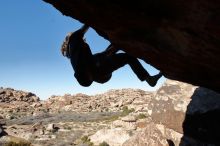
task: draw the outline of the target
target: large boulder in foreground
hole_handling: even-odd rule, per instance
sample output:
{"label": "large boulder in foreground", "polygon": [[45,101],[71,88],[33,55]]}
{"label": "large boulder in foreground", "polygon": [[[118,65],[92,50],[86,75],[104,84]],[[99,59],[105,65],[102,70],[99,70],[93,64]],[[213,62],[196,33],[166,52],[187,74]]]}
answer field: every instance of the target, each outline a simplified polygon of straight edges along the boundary
{"label": "large boulder in foreground", "polygon": [[220,94],[206,88],[198,87],[189,84],[183,83],[177,81],[167,80],[165,84],[158,90],[150,100],[148,104],[148,117],[153,120],[146,124],[145,123],[146,127],[145,127],[123,144],[123,146],[149,146],[153,145],[164,146],[168,146],[168,141],[176,145],[185,146],[193,146],[210,145],[217,146],[220,144],[219,140],[220,138],[219,134],[220,128],[220,121],[218,117],[220,116]]}
{"label": "large boulder in foreground", "polygon": [[156,1],[152,0],[130,1],[97,0],[93,1],[89,0],[43,0],[51,4],[65,15],[76,19],[93,27],[99,34],[107,39],[117,47],[132,55],[142,59],[147,63],[149,63],[158,69],[162,71],[164,75],[168,78],[206,87],[219,92],[220,90],[220,48],[220,0],[193,0],[189,1],[181,0],[158,0]]}

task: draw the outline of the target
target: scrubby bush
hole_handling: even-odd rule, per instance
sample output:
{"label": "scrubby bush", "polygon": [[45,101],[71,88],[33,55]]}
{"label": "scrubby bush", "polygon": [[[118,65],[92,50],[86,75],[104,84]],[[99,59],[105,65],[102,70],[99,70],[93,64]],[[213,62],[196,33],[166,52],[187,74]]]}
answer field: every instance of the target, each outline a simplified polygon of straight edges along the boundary
{"label": "scrubby bush", "polygon": [[142,119],[146,118],[146,115],[142,113],[140,113],[137,117],[137,119]]}
{"label": "scrubby bush", "polygon": [[122,109],[122,116],[127,116],[129,113],[134,112],[134,108],[128,109],[127,105],[126,107],[125,105]]}
{"label": "scrubby bush", "polygon": [[87,144],[89,146],[93,146],[94,145],[90,140],[88,136],[83,136],[81,139],[82,143]]}
{"label": "scrubby bush", "polygon": [[103,142],[98,145],[100,146],[110,146],[107,142],[103,141]]}
{"label": "scrubby bush", "polygon": [[83,136],[81,139],[81,141],[84,143],[86,143],[91,140],[87,137],[89,136]]}
{"label": "scrubby bush", "polygon": [[88,144],[88,146],[93,146],[95,145],[91,142],[90,142],[86,144]]}
{"label": "scrubby bush", "polygon": [[15,141],[11,141],[7,143],[3,146],[31,146],[31,143],[25,141],[13,142]]}

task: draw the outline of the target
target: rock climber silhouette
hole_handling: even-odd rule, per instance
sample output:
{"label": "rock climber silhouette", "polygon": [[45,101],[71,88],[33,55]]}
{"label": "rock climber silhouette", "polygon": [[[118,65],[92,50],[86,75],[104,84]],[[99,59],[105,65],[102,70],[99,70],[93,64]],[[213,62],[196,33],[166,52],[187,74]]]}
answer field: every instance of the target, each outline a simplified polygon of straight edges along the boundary
{"label": "rock climber silhouette", "polygon": [[85,25],[83,25],[80,29],[74,32],[69,33],[66,37],[62,45],[61,50],[62,54],[70,59],[73,68],[75,72],[74,76],[78,80],[79,84],[86,87],[91,85],[93,81],[100,83],[104,83],[110,80],[112,73],[113,72],[127,64],[130,65],[130,66],[133,71],[141,81],[147,81],[150,86],[154,86],[158,83],[157,82],[162,75],[162,73],[152,76],[151,77],[147,71],[146,71],[138,60],[138,59],[126,53],[117,53],[118,49],[116,49],[113,45],[109,45],[106,50],[100,53],[92,54],[92,53],[89,46],[85,41],[83,37],[89,28],[89,26]]}

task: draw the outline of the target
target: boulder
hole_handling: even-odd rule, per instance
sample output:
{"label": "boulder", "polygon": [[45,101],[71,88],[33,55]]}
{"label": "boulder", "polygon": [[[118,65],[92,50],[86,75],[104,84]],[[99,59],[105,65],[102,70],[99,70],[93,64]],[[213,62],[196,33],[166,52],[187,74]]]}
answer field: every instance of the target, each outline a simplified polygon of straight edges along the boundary
{"label": "boulder", "polygon": [[171,129],[167,128],[163,125],[156,124],[152,123],[149,123],[146,128],[130,138],[130,139],[123,143],[123,146],[169,146],[167,140],[172,140],[173,144],[174,142],[176,146],[179,145],[180,140],[182,136],[182,134],[180,134],[177,132]]}
{"label": "boulder", "polygon": [[129,116],[122,117],[121,120],[125,122],[136,122],[137,120],[138,119],[134,116],[128,115]]}
{"label": "boulder", "polygon": [[54,125],[55,124],[51,123],[47,125],[46,130],[49,131],[53,131],[54,129]]}
{"label": "boulder", "polygon": [[124,129],[125,130],[136,130],[137,126],[136,122],[127,122],[120,120],[115,120],[117,121],[113,121],[111,126],[113,127],[111,128],[116,128],[120,127]]}
{"label": "boulder", "polygon": [[0,102],[8,102],[6,103],[13,102],[23,102],[21,101],[29,103],[39,102],[40,99],[34,94],[30,92],[26,92],[19,90],[15,90],[11,88],[2,88],[0,91]]}
{"label": "boulder", "polygon": [[103,142],[105,141],[106,142],[111,146],[121,146],[124,142],[130,138],[129,132],[125,130],[124,130],[121,128],[116,128],[114,129],[104,129],[97,131],[94,135],[90,136],[90,138],[91,142],[92,142],[96,145],[98,145]]}

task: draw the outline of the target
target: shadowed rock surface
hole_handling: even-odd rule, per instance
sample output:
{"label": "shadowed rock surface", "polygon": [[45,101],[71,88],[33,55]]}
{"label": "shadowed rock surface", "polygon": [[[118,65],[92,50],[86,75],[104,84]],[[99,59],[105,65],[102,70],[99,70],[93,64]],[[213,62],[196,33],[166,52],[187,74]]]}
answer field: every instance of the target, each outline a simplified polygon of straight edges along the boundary
{"label": "shadowed rock surface", "polygon": [[156,0],[158,1],[150,0],[131,1],[97,0],[43,0],[46,2],[50,3],[64,15],[69,16],[89,25],[96,30],[98,34],[106,38],[117,47],[134,56],[142,59],[147,63],[149,63],[158,69],[162,71],[166,78],[187,82],[192,84],[206,87],[220,92],[220,78],[218,78],[220,71],[220,16],[220,1],[216,0],[194,0],[190,1],[180,0],[177,1],[173,0]]}

